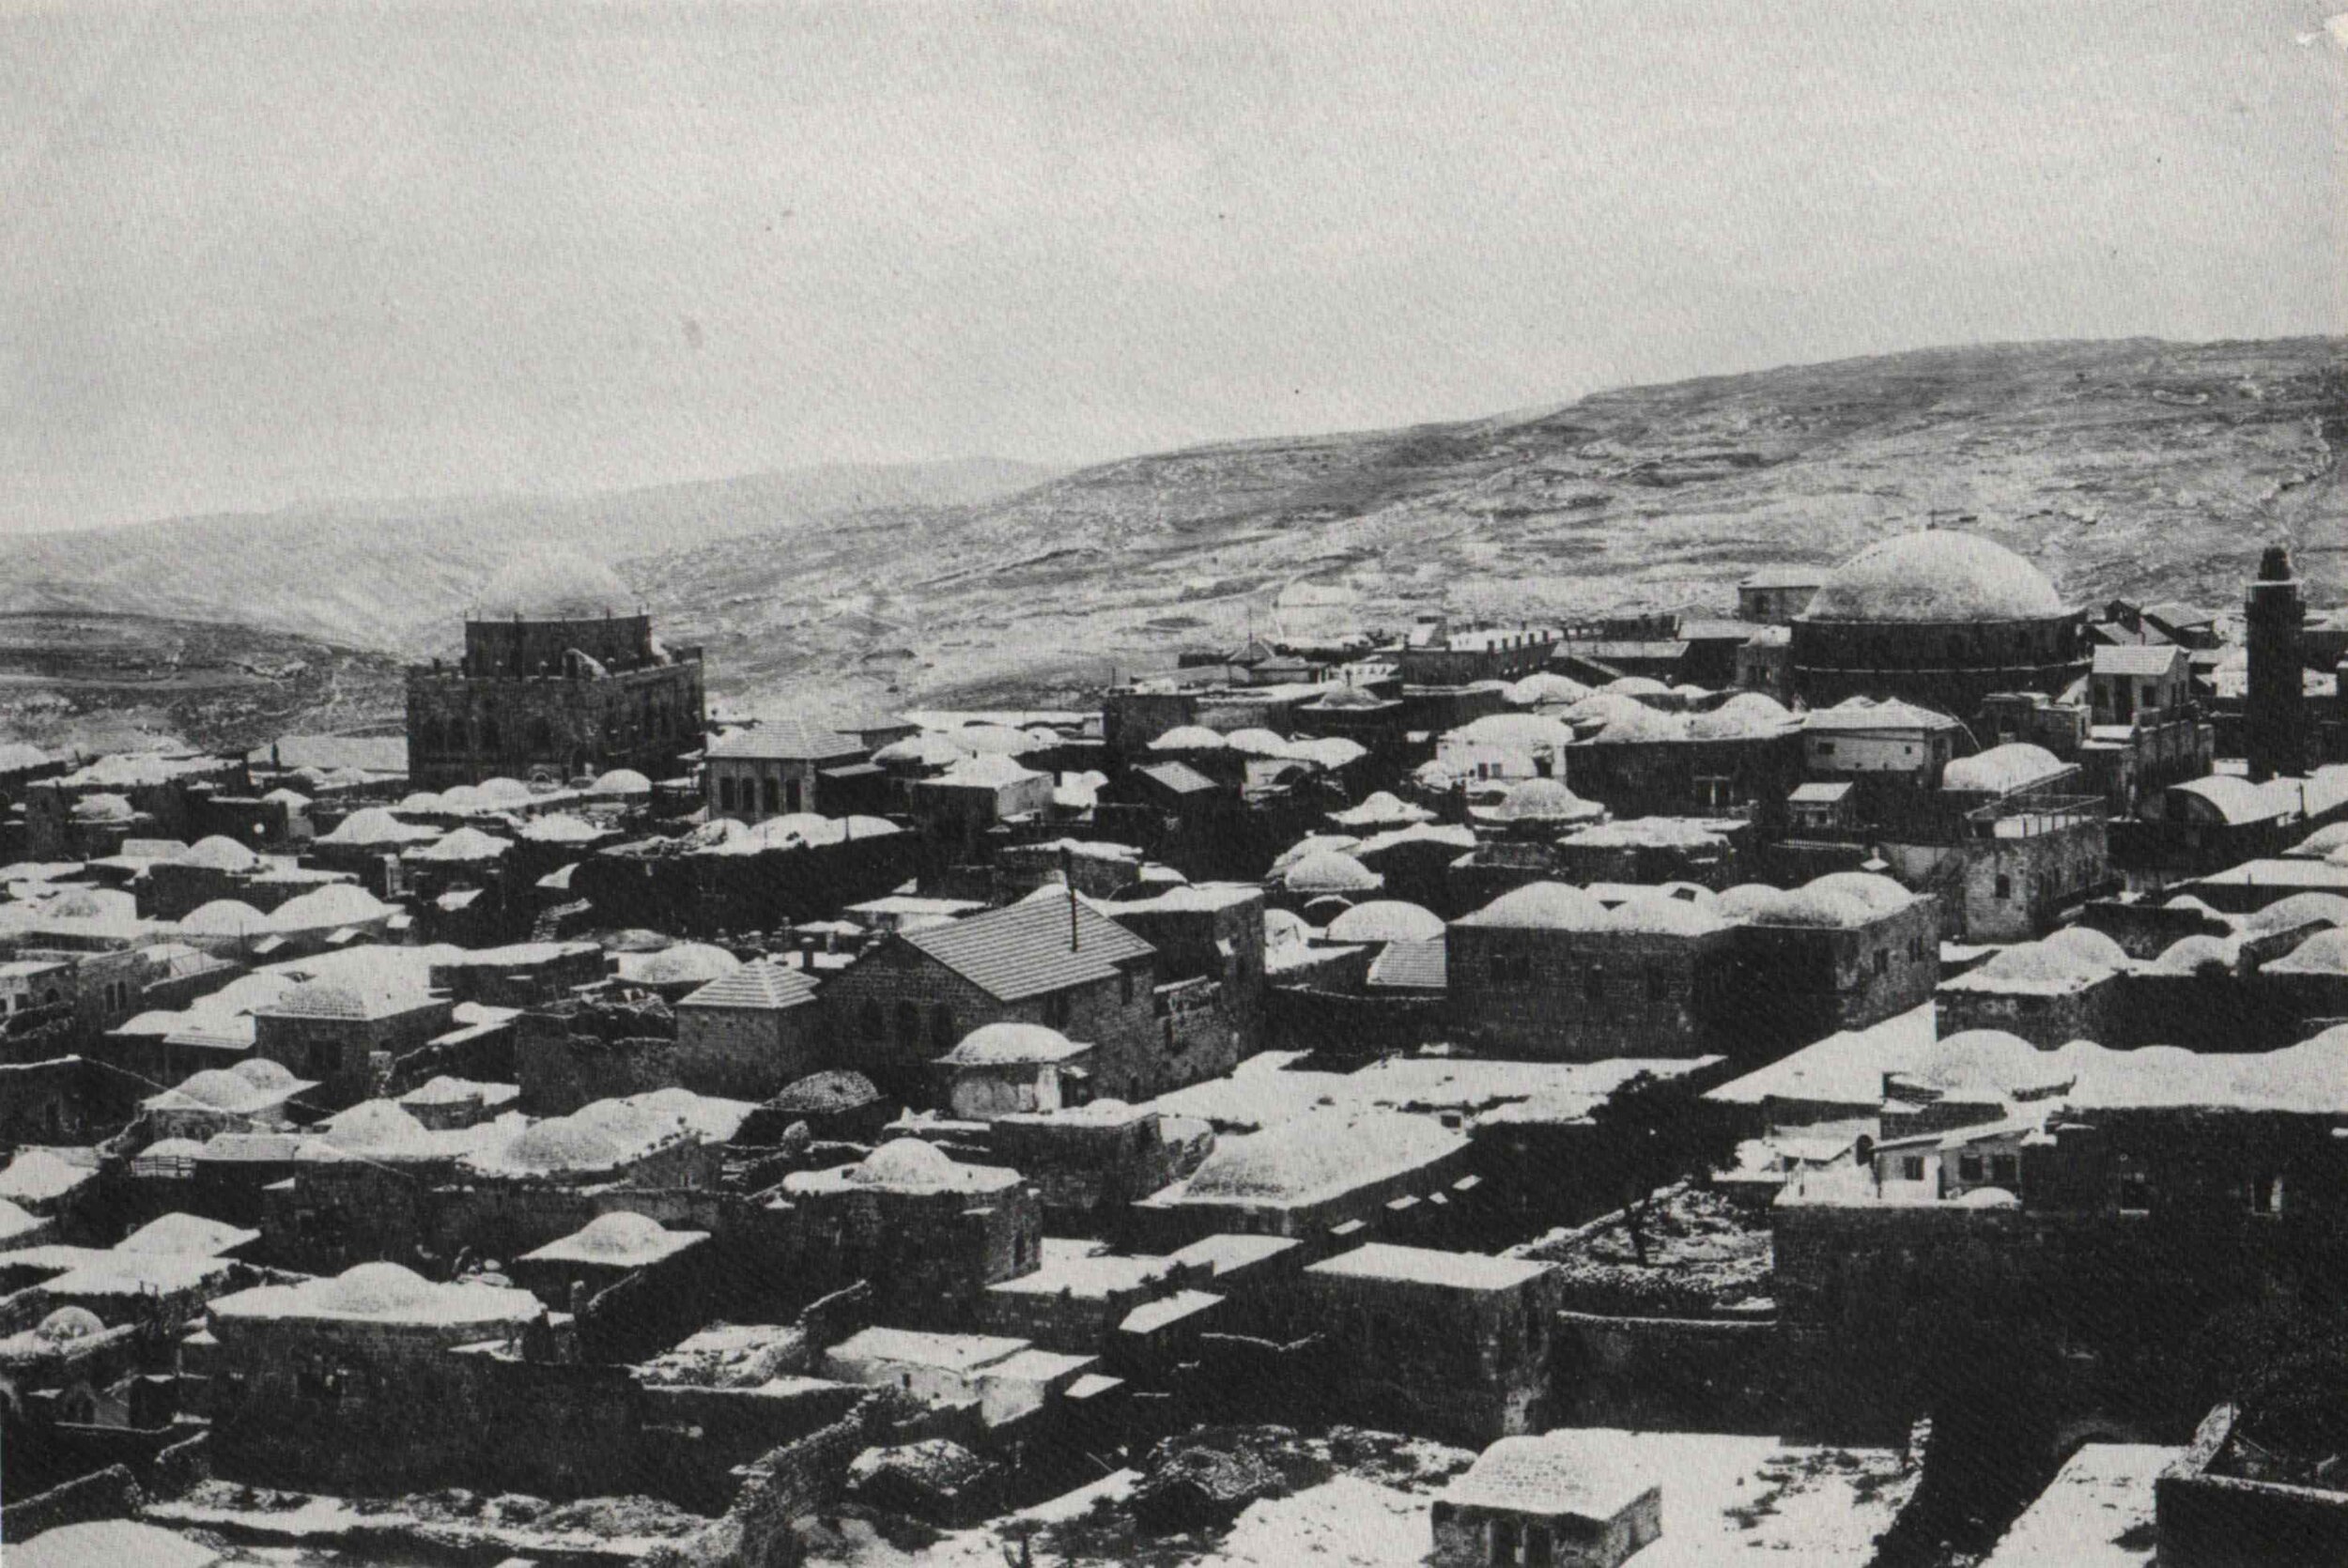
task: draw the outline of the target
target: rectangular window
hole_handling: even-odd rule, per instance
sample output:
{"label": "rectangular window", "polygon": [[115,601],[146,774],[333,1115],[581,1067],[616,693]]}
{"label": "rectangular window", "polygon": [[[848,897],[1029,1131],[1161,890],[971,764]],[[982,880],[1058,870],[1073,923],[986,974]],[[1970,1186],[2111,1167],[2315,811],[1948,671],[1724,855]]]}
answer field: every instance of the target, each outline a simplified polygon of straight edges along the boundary
{"label": "rectangular window", "polygon": [[1984,1176],[1984,1166],[1982,1158],[1977,1155],[1961,1155],[1958,1161],[1958,1174],[1960,1181],[1970,1184],[1982,1182]]}
{"label": "rectangular window", "polygon": [[1120,970],[1120,1002],[1125,1005],[1133,1004],[1135,993],[1135,978],[1131,970]]}
{"label": "rectangular window", "polygon": [[2010,1190],[2018,1185],[2018,1157],[2014,1155],[1993,1155],[1989,1161],[1989,1177],[1992,1183]]}
{"label": "rectangular window", "polygon": [[2282,1176],[2270,1173],[2256,1177],[2252,1183],[2251,1201],[2252,1211],[2256,1214],[2267,1216],[2278,1215],[2283,1211],[2284,1185]]}
{"label": "rectangular window", "polygon": [[2010,875],[2000,873],[1996,876],[1994,885],[1994,898],[2000,900],[2009,900],[2013,895],[2013,884]]}
{"label": "rectangular window", "polygon": [[1888,948],[1879,948],[1874,952],[1874,967],[1876,975],[1880,976],[1888,974],[1890,955]]}
{"label": "rectangular window", "polygon": [[1924,1180],[1925,1161],[1923,1156],[1904,1156],[1901,1160],[1901,1172],[1903,1179],[1913,1181]]}
{"label": "rectangular window", "polygon": [[2124,1167],[2119,1174],[2117,1187],[2117,1206],[2122,1213],[2147,1214],[2153,1209],[2152,1189],[2148,1174],[2139,1168]]}

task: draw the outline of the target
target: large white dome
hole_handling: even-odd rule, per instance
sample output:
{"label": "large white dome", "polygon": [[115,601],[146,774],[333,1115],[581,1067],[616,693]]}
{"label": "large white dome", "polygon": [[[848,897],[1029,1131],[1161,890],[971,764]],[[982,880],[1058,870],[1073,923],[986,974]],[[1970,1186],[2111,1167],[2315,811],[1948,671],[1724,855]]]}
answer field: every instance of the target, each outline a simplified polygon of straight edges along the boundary
{"label": "large white dome", "polygon": [[637,602],[636,596],[609,566],[573,551],[536,550],[510,561],[486,586],[476,607],[476,615],[487,619],[564,620],[629,612]]}
{"label": "large white dome", "polygon": [[2067,608],[2051,582],[2037,567],[2004,546],[1973,534],[1929,529],[1878,542],[1846,561],[1830,576],[1800,618],[1805,621],[1929,623],[2032,620],[2062,616]]}

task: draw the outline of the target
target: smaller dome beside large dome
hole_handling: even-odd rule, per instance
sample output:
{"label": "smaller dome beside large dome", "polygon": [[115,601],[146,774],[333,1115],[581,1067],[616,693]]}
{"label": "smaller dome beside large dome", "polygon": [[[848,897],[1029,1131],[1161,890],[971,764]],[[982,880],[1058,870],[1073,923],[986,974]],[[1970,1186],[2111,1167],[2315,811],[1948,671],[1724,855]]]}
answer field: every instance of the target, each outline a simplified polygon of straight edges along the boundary
{"label": "smaller dome beside large dome", "polygon": [[1833,570],[1800,617],[1801,621],[1934,623],[2042,620],[2064,616],[2069,611],[2051,581],[2039,568],[2001,545],[1974,534],[1932,529],[1895,536],[1868,546]]}

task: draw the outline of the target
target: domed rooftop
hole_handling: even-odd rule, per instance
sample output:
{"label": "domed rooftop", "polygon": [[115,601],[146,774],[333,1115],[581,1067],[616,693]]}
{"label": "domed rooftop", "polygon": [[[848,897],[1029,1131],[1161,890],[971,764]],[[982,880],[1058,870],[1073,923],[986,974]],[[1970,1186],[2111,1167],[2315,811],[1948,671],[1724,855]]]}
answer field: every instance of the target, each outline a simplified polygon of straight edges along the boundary
{"label": "domed rooftop", "polygon": [[1563,675],[1549,671],[1538,671],[1511,684],[1504,693],[1504,699],[1515,706],[1530,707],[1547,704],[1571,704],[1590,695],[1593,688]]}
{"label": "domed rooftop", "polygon": [[2050,950],[2066,953],[2106,970],[2116,971],[2127,964],[2127,956],[2121,945],[2105,933],[2083,926],[2068,926],[2044,938],[2039,945]]}
{"label": "domed rooftop", "polygon": [[1165,752],[1184,751],[1208,751],[1224,749],[1229,745],[1221,733],[1199,725],[1181,725],[1169,729],[1149,743],[1149,750]]}
{"label": "domed rooftop", "polygon": [[397,804],[397,810],[420,813],[444,813],[451,809],[445,795],[441,792],[427,791],[416,791],[405,795]]}
{"label": "domed rooftop", "polygon": [[428,840],[438,836],[435,829],[403,822],[387,809],[380,807],[365,807],[352,813],[318,840],[321,844],[362,847]]}
{"label": "domed rooftop", "polygon": [[2243,923],[2244,931],[2260,934],[2289,930],[2296,927],[2318,923],[2335,927],[2348,925],[2348,899],[2337,895],[2309,892],[2289,896],[2248,916]]}
{"label": "domed rooftop", "polygon": [[2081,986],[2096,981],[2110,972],[2110,966],[2045,942],[2028,942],[2010,946],[1991,957],[1976,973],[1980,976],[2013,982]]}
{"label": "domed rooftop", "polygon": [[996,1022],[973,1030],[940,1060],[955,1066],[1007,1066],[1058,1063],[1085,1051],[1058,1031],[1041,1024],[1014,1022]]}
{"label": "domed rooftop", "polygon": [[511,806],[524,804],[531,800],[533,792],[529,784],[517,778],[505,776],[497,776],[485,780],[478,786],[479,797],[485,803],[499,806]]}
{"label": "domed rooftop", "polygon": [[620,768],[608,771],[595,778],[589,792],[600,796],[619,796],[649,794],[652,788],[651,780],[641,773],[632,769]]}
{"label": "domed rooftop", "polygon": [[1651,676],[1631,675],[1620,677],[1608,683],[1600,689],[1623,696],[1641,698],[1666,695],[1671,689],[1666,684]]}
{"label": "domed rooftop", "polygon": [[237,937],[258,935],[270,930],[270,919],[260,911],[237,899],[217,899],[198,906],[178,923],[178,930],[185,935]]}
{"label": "domed rooftop", "polygon": [[513,1170],[542,1173],[598,1169],[616,1164],[627,1154],[627,1148],[614,1134],[574,1116],[556,1116],[533,1125],[506,1145],[498,1162]]}
{"label": "domed rooftop", "polygon": [[49,1344],[63,1344],[94,1336],[104,1332],[104,1324],[96,1314],[83,1307],[69,1305],[54,1310],[41,1319],[34,1330],[36,1337]]}
{"label": "domed rooftop", "polygon": [[1935,1043],[1908,1075],[1943,1088],[1982,1088],[2000,1091],[2045,1083],[2062,1075],[2052,1070],[2045,1053],[2022,1038],[2005,1031],[1984,1029],[1958,1032]]}
{"label": "domed rooftop", "polygon": [[919,1138],[900,1138],[882,1144],[848,1173],[846,1179],[857,1185],[880,1187],[940,1187],[954,1184],[956,1165],[943,1151]]}
{"label": "domed rooftop", "polygon": [[742,963],[729,951],[712,945],[682,941],[651,954],[624,955],[619,965],[624,978],[637,983],[652,985],[705,984],[740,969]]}
{"label": "domed rooftop", "polygon": [[84,795],[74,802],[70,813],[74,820],[86,822],[111,822],[130,820],[135,814],[127,797],[116,793],[95,792]]}
{"label": "domed rooftop", "polygon": [[1711,740],[1754,738],[1781,734],[1799,726],[1799,718],[1776,700],[1761,692],[1740,692],[1715,709],[1691,715],[1688,721],[1689,732],[1693,738]]}
{"label": "domed rooftop", "polygon": [[1356,710],[1380,706],[1383,700],[1367,689],[1349,684],[1335,684],[1322,692],[1311,704],[1325,709]]}
{"label": "domed rooftop", "polygon": [[1252,756],[1277,758],[1288,756],[1290,749],[1289,741],[1272,730],[1260,727],[1249,727],[1234,730],[1224,737],[1226,745],[1229,749]]}
{"label": "domed rooftop", "polygon": [[935,731],[924,731],[883,746],[873,753],[872,760],[876,764],[906,764],[934,767],[949,766],[974,754],[969,748],[958,744],[947,734]]}
{"label": "domed rooftop", "polygon": [[1970,756],[1949,761],[1943,771],[1941,788],[1945,791],[1984,792],[2006,794],[2063,771],[2066,766],[2048,750],[2030,743],[2006,743]]}
{"label": "domed rooftop", "polygon": [[1868,546],[1831,572],[1799,619],[1809,622],[1931,623],[2026,621],[2061,617],[2068,610],[2047,575],[2012,550],[1978,535],[1935,529],[1900,535]]}
{"label": "domed rooftop", "polygon": [[238,1063],[226,1070],[257,1088],[273,1090],[291,1086],[301,1082],[292,1071],[275,1060],[255,1056]]}
{"label": "domed rooftop", "polygon": [[1676,897],[1655,887],[1641,887],[1609,913],[1608,921],[1614,929],[1653,934],[1699,935],[1722,930],[1729,924],[1707,900]]}
{"label": "domed rooftop", "polygon": [[270,791],[261,796],[262,803],[284,806],[290,810],[301,810],[312,805],[311,798],[293,790],[282,787]]}
{"label": "domed rooftop", "polygon": [[1292,742],[1289,752],[1294,758],[1311,762],[1324,769],[1333,770],[1343,768],[1367,755],[1367,749],[1359,743],[1342,736],[1328,736]]}
{"label": "domed rooftop", "polygon": [[324,1124],[323,1139],[328,1145],[344,1153],[378,1153],[419,1146],[430,1142],[428,1131],[419,1120],[392,1101],[378,1099],[362,1102],[336,1114]]}
{"label": "domed rooftop", "polygon": [[610,567],[579,553],[558,548],[535,548],[510,561],[484,588],[476,607],[476,619],[575,620],[628,612],[636,603],[635,595]]}
{"label": "domed rooftop", "polygon": [[1497,805],[1486,809],[1485,814],[1493,821],[1505,822],[1565,822],[1587,820],[1604,815],[1604,806],[1577,796],[1566,784],[1552,777],[1529,778],[1514,785]]}
{"label": "domed rooftop", "polygon": [[595,1255],[620,1258],[632,1257],[666,1244],[670,1233],[657,1221],[634,1211],[619,1210],[602,1214],[570,1237],[568,1251]]}
{"label": "domed rooftop", "polygon": [[2262,966],[2262,973],[2348,975],[2348,930],[2335,928],[2314,933],[2288,954]]}
{"label": "domed rooftop", "polygon": [[1876,873],[1861,871],[1832,872],[1813,880],[1806,887],[1826,892],[1846,893],[1880,913],[1906,907],[1914,896],[1894,880]]}
{"label": "domed rooftop", "polygon": [[235,839],[213,834],[199,840],[188,849],[170,857],[175,864],[204,867],[222,871],[238,871],[247,869],[257,864],[261,858],[254,852]]}
{"label": "domed rooftop", "polygon": [[174,1092],[185,1099],[217,1110],[231,1112],[240,1111],[264,1096],[264,1089],[230,1069],[211,1068],[192,1074],[178,1084]]}
{"label": "domed rooftop", "polygon": [[1542,881],[1511,890],[1460,920],[1460,925],[1509,929],[1592,930],[1605,927],[1609,915],[1603,905],[1585,890],[1562,883]]}
{"label": "domed rooftop", "polygon": [[473,827],[465,826],[457,828],[434,841],[408,853],[415,860],[441,863],[475,863],[497,859],[512,849],[512,840],[492,836]]}
{"label": "domed rooftop", "polygon": [[1389,792],[1380,791],[1372,793],[1352,807],[1329,813],[1331,822],[1351,828],[1391,826],[1432,821],[1435,813],[1406,802]]}
{"label": "domed rooftop", "polygon": [[1375,899],[1357,904],[1338,915],[1327,928],[1328,940],[1335,943],[1356,944],[1434,941],[1443,938],[1445,930],[1444,920],[1416,903],[1395,899]]}
{"label": "domed rooftop", "polygon": [[2231,970],[2236,962],[2238,950],[2233,943],[2209,934],[2197,934],[2181,939],[2163,951],[2153,962],[2154,972],[2169,975],[2192,975],[2211,967]]}
{"label": "domed rooftop", "polygon": [[1566,746],[1575,739],[1572,728],[1559,719],[1537,714],[1488,714],[1448,732],[1446,739],[1458,742],[1524,749]]}
{"label": "domed rooftop", "polygon": [[380,1261],[357,1265],[316,1290],[315,1304],[327,1310],[353,1315],[380,1315],[421,1306],[433,1299],[434,1288],[430,1283],[401,1265]]}
{"label": "domed rooftop", "polygon": [[1283,884],[1290,892],[1308,895],[1366,893],[1375,891],[1383,886],[1383,879],[1351,855],[1336,850],[1319,850],[1295,861],[1283,875]]}
{"label": "domed rooftop", "polygon": [[951,731],[948,738],[962,750],[979,757],[1013,758],[1041,749],[1056,741],[1040,742],[1028,732],[1005,725],[978,723],[964,726]]}

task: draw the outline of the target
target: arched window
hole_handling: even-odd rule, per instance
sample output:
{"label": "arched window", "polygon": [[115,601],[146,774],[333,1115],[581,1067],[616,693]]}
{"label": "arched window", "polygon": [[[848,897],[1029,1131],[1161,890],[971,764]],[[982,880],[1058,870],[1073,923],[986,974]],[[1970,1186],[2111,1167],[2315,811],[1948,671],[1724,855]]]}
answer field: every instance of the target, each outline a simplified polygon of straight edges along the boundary
{"label": "arched window", "polygon": [[552,729],[548,721],[542,717],[533,717],[528,726],[528,750],[533,757],[542,757],[551,752],[554,747]]}
{"label": "arched window", "polygon": [[885,1025],[883,1008],[877,1001],[867,1001],[859,1007],[859,1037],[867,1042],[878,1043],[884,1038]]}
{"label": "arched window", "polygon": [[951,1008],[943,1003],[933,1006],[930,1017],[930,1039],[933,1048],[940,1052],[950,1051],[956,1042],[955,1021]]}
{"label": "arched window", "polygon": [[912,1000],[898,1002],[895,1010],[895,1040],[898,1045],[909,1048],[919,1046],[921,1034],[921,1018],[919,1006]]}
{"label": "arched window", "polygon": [[769,776],[762,780],[763,808],[766,815],[776,815],[780,809],[780,785],[776,778]]}
{"label": "arched window", "polygon": [[736,798],[735,780],[730,776],[721,776],[718,781],[718,793],[720,809],[729,812],[736,809]]}

